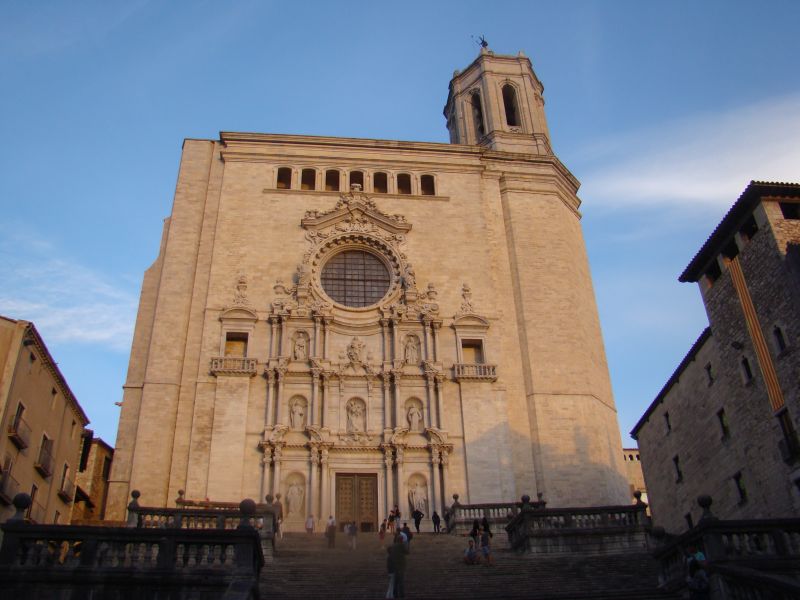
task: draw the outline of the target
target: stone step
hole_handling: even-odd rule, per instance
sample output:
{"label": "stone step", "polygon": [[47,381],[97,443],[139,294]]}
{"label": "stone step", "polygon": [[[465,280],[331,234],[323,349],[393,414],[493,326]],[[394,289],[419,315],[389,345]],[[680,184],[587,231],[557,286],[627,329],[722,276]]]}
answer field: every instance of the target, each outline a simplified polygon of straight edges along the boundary
{"label": "stone step", "polygon": [[[407,560],[406,589],[408,598],[527,598],[535,600],[620,598],[625,599],[675,598],[656,591],[657,563],[647,554],[615,556],[544,558],[517,554],[509,550],[503,534],[494,537],[494,566],[464,564],[462,558],[467,542],[463,536],[421,534],[414,536]],[[288,600],[296,598],[384,598],[387,586],[386,553],[375,534],[358,536],[355,551],[348,548],[346,535],[338,535],[335,548],[329,549],[323,535],[288,534],[277,542],[273,562],[263,569],[260,588],[263,599]]]}

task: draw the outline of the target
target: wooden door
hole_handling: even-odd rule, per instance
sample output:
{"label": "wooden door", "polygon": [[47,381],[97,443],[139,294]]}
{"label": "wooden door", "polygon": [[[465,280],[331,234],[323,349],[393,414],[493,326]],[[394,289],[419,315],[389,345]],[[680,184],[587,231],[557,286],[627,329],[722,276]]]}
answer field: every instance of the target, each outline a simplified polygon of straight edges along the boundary
{"label": "wooden door", "polygon": [[377,530],[378,513],[377,474],[336,474],[336,519],[341,531],[345,524],[355,521],[360,532],[371,532]]}

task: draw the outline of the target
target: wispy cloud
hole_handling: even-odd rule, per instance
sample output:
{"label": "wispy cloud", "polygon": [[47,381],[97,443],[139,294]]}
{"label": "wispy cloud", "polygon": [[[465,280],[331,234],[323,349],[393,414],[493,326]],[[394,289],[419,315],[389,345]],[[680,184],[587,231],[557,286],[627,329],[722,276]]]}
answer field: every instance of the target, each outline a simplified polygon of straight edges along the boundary
{"label": "wispy cloud", "polygon": [[31,239],[30,233],[24,237],[0,229],[0,313],[12,318],[20,318],[34,322],[47,342],[65,342],[98,345],[114,351],[125,352],[129,351],[137,305],[136,289],[126,280],[115,281],[110,277],[62,256],[64,251],[40,239]]}
{"label": "wispy cloud", "polygon": [[641,131],[629,132],[584,149],[583,159],[591,163],[583,172],[582,196],[607,207],[673,207],[707,209],[731,205],[750,180],[796,181],[800,176],[800,94],[793,94],[711,114],[696,115]]}

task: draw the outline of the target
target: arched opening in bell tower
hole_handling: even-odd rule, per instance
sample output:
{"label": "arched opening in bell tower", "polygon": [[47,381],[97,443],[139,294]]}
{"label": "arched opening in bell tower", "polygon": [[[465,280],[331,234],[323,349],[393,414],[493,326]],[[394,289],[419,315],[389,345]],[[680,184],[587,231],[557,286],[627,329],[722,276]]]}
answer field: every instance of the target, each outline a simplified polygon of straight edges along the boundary
{"label": "arched opening in bell tower", "polygon": [[505,112],[506,124],[510,127],[520,127],[518,108],[515,89],[511,84],[505,84],[502,89],[502,94]]}

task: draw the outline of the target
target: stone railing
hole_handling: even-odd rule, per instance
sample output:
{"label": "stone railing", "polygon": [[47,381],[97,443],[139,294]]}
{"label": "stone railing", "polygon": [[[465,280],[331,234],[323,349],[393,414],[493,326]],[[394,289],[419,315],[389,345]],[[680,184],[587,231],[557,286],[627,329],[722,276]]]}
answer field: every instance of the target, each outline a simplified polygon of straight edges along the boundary
{"label": "stone railing", "polygon": [[534,554],[614,554],[647,550],[647,531],[650,525],[650,520],[646,513],[647,504],[642,503],[637,491],[637,503],[632,505],[606,506],[583,508],[533,508],[527,496],[523,496],[520,511],[505,528],[509,536],[509,543],[516,551]]}
{"label": "stone railing", "polygon": [[177,502],[179,508],[141,507],[138,502],[139,492],[135,490],[131,493],[132,499],[128,506],[128,526],[142,528],[214,529],[232,530],[238,528],[244,519],[249,518],[254,529],[259,533],[265,562],[271,563],[274,551],[276,523],[273,509],[266,505],[253,503],[253,515],[242,514],[240,503],[227,503],[195,502],[183,499],[182,489]]}
{"label": "stone railing", "polygon": [[215,376],[220,374],[227,375],[234,375],[255,376],[257,369],[257,359],[253,358],[237,357],[212,357],[210,365],[210,373]]}
{"label": "stone railing", "polygon": [[800,582],[796,579],[800,569],[800,519],[730,520],[718,520],[711,513],[711,496],[699,496],[698,503],[703,510],[703,515],[697,526],[680,536],[670,536],[660,527],[654,528],[652,534],[657,545],[654,554],[661,564],[660,585],[669,591],[684,591],[686,587],[688,549],[693,546],[703,552],[706,557],[712,598],[746,598],[755,600],[771,598],[800,598]]}
{"label": "stone railing", "polygon": [[454,371],[454,378],[457,380],[478,380],[495,381],[497,378],[496,369],[496,365],[479,363],[456,363],[453,365]]}
{"label": "stone railing", "polygon": [[[471,504],[467,505],[458,503],[459,495],[453,494],[454,503],[447,512],[445,522],[450,533],[466,533],[471,530],[475,521],[482,521],[485,517],[492,526],[505,526],[518,514],[522,506],[522,502],[494,503]],[[540,499],[536,502],[530,503],[533,508],[544,509],[547,503]]]}
{"label": "stone railing", "polygon": [[[131,599],[165,597],[176,599],[205,598],[258,599],[258,575],[263,565],[260,540],[255,530],[244,522],[236,530],[204,529],[96,527],[85,526],[31,525],[23,519],[31,498],[25,494],[18,494],[13,501],[18,513],[2,526],[3,536],[0,552],[0,586],[4,597],[26,600],[38,598],[107,597]],[[254,515],[254,502],[242,501],[242,513],[250,520]]]}

